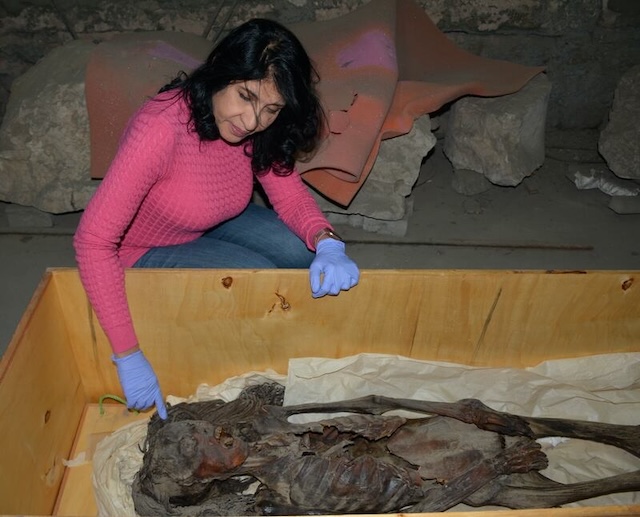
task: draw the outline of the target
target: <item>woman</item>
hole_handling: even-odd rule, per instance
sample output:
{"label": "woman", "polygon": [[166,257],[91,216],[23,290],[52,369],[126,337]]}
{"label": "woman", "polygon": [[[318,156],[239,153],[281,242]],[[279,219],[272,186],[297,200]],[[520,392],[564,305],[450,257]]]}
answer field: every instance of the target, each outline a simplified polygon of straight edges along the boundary
{"label": "woman", "polygon": [[[345,253],[344,243],[339,239],[295,171],[295,161],[315,147],[323,119],[314,87],[316,74],[302,45],[288,29],[273,21],[256,18],[234,29],[213,50],[205,62],[189,76],[182,74],[136,112],[127,125],[114,160],[82,216],[73,242],[82,283],[113,349],[113,357],[128,407],[141,410],[155,405],[161,418],[166,418],[166,410],[157,377],[140,348],[126,299],[124,275],[125,267],[284,268],[309,268],[312,296],[335,295],[356,285],[360,276],[357,266]],[[249,204],[256,177],[276,211]]]}

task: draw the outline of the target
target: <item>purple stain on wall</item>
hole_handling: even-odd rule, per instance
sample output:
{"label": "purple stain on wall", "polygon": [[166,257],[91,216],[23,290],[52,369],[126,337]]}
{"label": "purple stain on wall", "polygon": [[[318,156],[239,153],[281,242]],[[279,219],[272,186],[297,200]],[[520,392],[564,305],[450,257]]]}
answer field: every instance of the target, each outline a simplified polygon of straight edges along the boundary
{"label": "purple stain on wall", "polygon": [[148,54],[153,57],[173,61],[183,66],[188,69],[192,69],[196,68],[202,64],[202,62],[174,47],[163,41],[157,41],[155,45],[148,50]]}
{"label": "purple stain on wall", "polygon": [[394,44],[390,37],[382,31],[378,30],[371,30],[359,37],[355,43],[349,45],[339,52],[337,56],[337,63],[342,68],[356,69],[368,66],[373,66],[385,68],[392,71],[397,69],[396,53]]}

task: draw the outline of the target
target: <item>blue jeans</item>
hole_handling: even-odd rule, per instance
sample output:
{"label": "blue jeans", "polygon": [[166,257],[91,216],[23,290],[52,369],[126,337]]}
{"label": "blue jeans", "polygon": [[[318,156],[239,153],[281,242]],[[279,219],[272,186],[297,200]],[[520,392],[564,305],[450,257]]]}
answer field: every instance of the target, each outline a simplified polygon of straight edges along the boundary
{"label": "blue jeans", "polygon": [[183,244],[159,247],[150,249],[134,264],[133,268],[250,268],[254,269],[277,268],[308,268],[316,255],[279,219],[274,211],[251,203],[244,212],[232,219],[222,223],[193,241]]}

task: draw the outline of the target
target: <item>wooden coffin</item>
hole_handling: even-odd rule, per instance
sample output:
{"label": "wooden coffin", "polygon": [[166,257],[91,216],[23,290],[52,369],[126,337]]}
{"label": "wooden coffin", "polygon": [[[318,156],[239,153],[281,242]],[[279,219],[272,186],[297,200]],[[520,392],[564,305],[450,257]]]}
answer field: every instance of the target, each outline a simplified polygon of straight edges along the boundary
{"label": "wooden coffin", "polygon": [[[607,353],[640,351],[640,271],[543,272],[539,271],[449,270],[364,270],[358,287],[337,297],[311,298],[306,270],[132,270],[127,272],[127,289],[139,338],[159,377],[164,393],[187,396],[201,383],[216,384],[234,375],[269,369],[285,374],[290,357],[343,357],[363,352],[394,354],[419,359],[455,362],[476,366],[527,367],[545,360]],[[127,412],[120,404],[107,405],[103,415],[96,409],[99,398],[106,393],[121,394],[116,372],[110,360],[110,348],[89,304],[75,268],[47,269],[0,364],[0,514],[41,515],[97,515],[91,484],[91,463],[69,469],[64,462],[90,447],[92,442],[136,418],[148,417]],[[598,507],[498,512],[502,516],[574,516],[640,515],[639,506]],[[494,512],[473,512],[474,517]]]}

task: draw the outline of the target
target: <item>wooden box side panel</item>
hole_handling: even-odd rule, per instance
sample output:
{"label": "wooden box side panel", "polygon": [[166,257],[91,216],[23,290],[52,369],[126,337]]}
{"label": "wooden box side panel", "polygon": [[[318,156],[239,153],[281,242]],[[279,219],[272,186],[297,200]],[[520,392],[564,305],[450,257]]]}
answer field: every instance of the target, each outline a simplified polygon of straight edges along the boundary
{"label": "wooden box side panel", "polygon": [[[108,341],[99,323],[82,285],[77,270],[73,268],[58,268],[53,271],[56,280],[57,290],[67,327],[70,346],[74,354],[85,392],[92,402],[97,402],[102,395],[109,394],[122,395],[121,389],[118,379],[116,370],[111,360],[112,352]],[[133,293],[130,297],[132,305],[138,304]],[[137,326],[146,327],[146,322],[136,321]],[[154,295],[151,289],[148,295],[151,300]],[[152,281],[148,276],[147,281]]]}
{"label": "wooden box side panel", "polygon": [[0,470],[0,514],[49,514],[55,503],[64,472],[63,460],[68,458],[86,400],[73,353],[69,346],[66,326],[52,276],[46,273],[22,318],[17,330],[0,364],[0,456],[2,463]]}
{"label": "wooden box side panel", "polygon": [[[527,367],[549,359],[640,350],[640,272],[545,273],[539,272],[423,270],[410,271],[364,270],[359,286],[336,297],[312,299],[305,270],[133,270],[127,272],[128,297],[140,342],[160,378],[164,394],[189,395],[199,383],[218,383],[233,375],[272,369],[285,374],[289,358],[313,356],[342,357],[364,352],[402,355],[418,359],[456,362],[480,366]],[[119,393],[116,373],[110,361],[110,348],[87,302],[75,271],[66,271],[61,293],[65,310],[75,315],[75,327],[70,332],[87,393],[94,399],[108,391]]]}
{"label": "wooden box side panel", "polygon": [[640,351],[640,275],[636,272],[594,272],[585,273],[501,272],[472,272],[428,278],[426,287],[433,295],[424,306],[423,321],[417,328],[412,353],[415,357],[444,360],[479,366],[504,367],[523,367],[532,366],[546,360],[577,357],[597,354]]}

